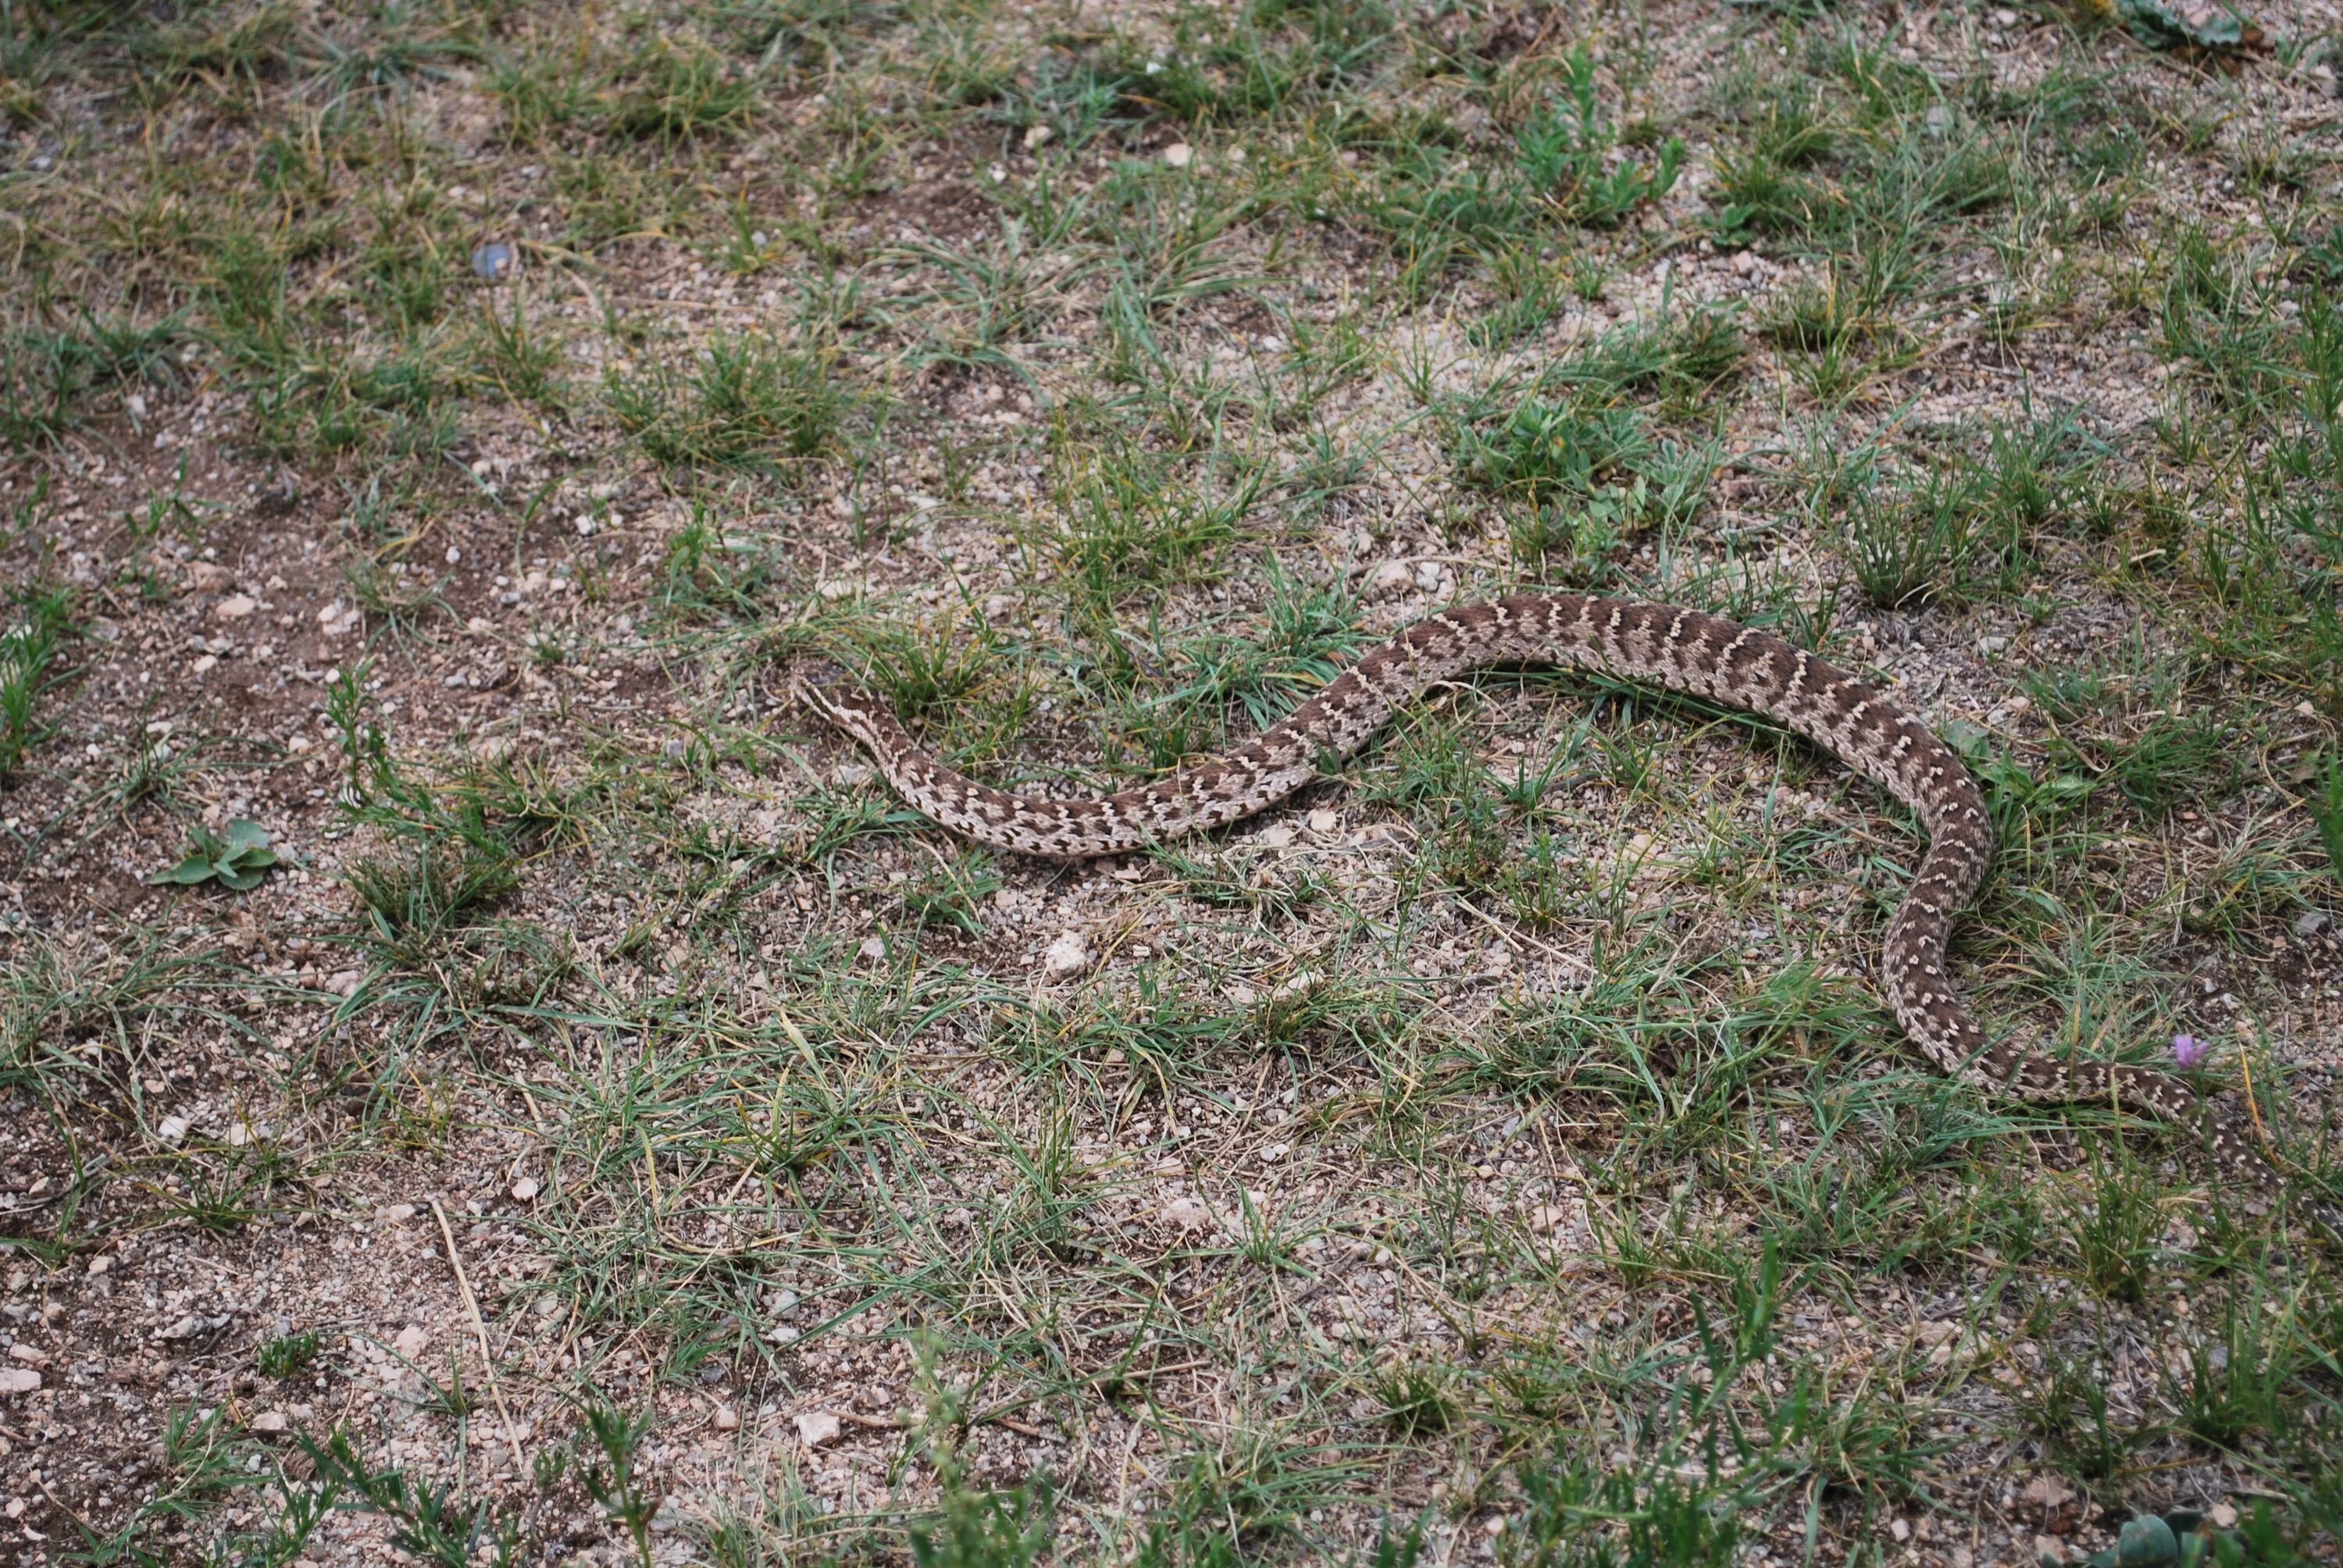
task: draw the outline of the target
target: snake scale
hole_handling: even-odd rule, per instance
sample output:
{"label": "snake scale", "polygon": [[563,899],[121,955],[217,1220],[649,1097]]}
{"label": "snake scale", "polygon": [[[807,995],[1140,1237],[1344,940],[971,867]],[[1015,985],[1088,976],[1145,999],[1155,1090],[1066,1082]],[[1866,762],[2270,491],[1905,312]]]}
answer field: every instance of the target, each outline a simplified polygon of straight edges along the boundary
{"label": "snake scale", "polygon": [[[1989,1040],[1956,993],[1946,966],[1952,920],[1980,886],[1995,842],[1984,796],[1959,757],[1877,688],[1771,634],[1693,609],[1566,593],[1515,596],[1432,615],[1371,650],[1282,721],[1222,757],[1104,798],[1055,799],[996,790],[951,769],[916,744],[888,704],[852,686],[799,677],[798,700],[864,746],[893,789],[938,823],[990,847],[1044,859],[1076,859],[1121,853],[1242,819],[1272,805],[1318,777],[1322,759],[1344,758],[1430,685],[1492,663],[1539,663],[1582,668],[1693,695],[1762,715],[1800,734],[1884,787],[1919,815],[1931,843],[1885,937],[1879,979],[1887,1003],[1916,1045],[1945,1073],[1969,1080],[1995,1097],[2033,1101],[2100,1101],[2178,1121],[2197,1115],[2197,1095],[2177,1076],[2127,1064],[2060,1060]],[[2253,1145],[2224,1128],[2208,1131],[2215,1163],[2259,1184],[2275,1185],[2276,1172]]]}

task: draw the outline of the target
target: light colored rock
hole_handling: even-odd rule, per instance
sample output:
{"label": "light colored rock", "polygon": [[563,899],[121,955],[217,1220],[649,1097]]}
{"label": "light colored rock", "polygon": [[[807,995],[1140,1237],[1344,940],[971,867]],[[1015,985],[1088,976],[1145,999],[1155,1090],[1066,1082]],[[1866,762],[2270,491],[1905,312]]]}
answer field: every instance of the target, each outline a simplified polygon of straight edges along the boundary
{"label": "light colored rock", "polygon": [[860,959],[870,961],[883,961],[887,955],[887,944],[884,937],[875,934],[865,939],[859,947],[858,952]]}
{"label": "light colored rock", "polygon": [[393,1341],[394,1349],[401,1355],[410,1360],[419,1357],[429,1346],[430,1337],[427,1331],[417,1325],[408,1325],[398,1332]]}
{"label": "light colored rock", "polygon": [[1043,957],[1044,977],[1053,980],[1062,980],[1075,977],[1088,969],[1093,960],[1092,950],[1085,934],[1078,930],[1067,930],[1060,934],[1048,947]]}
{"label": "light colored rock", "polygon": [[1163,163],[1172,168],[1185,168],[1192,163],[1194,155],[1192,147],[1187,143],[1175,143],[1164,148],[1161,156]]}
{"label": "light colored rock", "polygon": [[1322,835],[1330,834],[1338,830],[1341,823],[1340,814],[1332,809],[1322,808],[1310,810],[1307,819],[1307,826],[1312,833]]}
{"label": "light colored rock", "polygon": [[0,1368],[0,1393],[26,1393],[39,1390],[43,1385],[42,1373],[29,1368]]}
{"label": "light colored rock", "polygon": [[1525,1217],[1526,1227],[1534,1234],[1550,1234],[1566,1228],[1573,1224],[1574,1215],[1572,1210],[1561,1204],[1544,1204],[1533,1208]]}
{"label": "light colored rock", "polygon": [[1194,1232],[1211,1229],[1214,1221],[1209,1208],[1195,1197],[1182,1195],[1166,1203],[1159,1213],[1164,1223],[1178,1231]]}
{"label": "light colored rock", "polygon": [[534,1178],[523,1177],[514,1182],[509,1190],[511,1197],[517,1201],[525,1202],[532,1201],[540,1191],[539,1185]]}
{"label": "light colored rock", "polygon": [[156,1135],[166,1143],[174,1143],[185,1138],[191,1129],[191,1122],[187,1118],[175,1114],[165,1117],[156,1128]]}
{"label": "light colored rock", "polygon": [[38,1347],[26,1342],[20,1342],[12,1345],[9,1352],[12,1359],[35,1366],[45,1365],[50,1357]]}
{"label": "light colored rock", "polygon": [[728,1432],[738,1431],[740,1425],[740,1418],[737,1410],[729,1404],[719,1406],[714,1413],[713,1423],[716,1430]]}
{"label": "light colored rock", "polygon": [[840,1434],[841,1422],[836,1414],[826,1411],[803,1412],[794,1417],[794,1423],[800,1441],[807,1448],[818,1448],[836,1440]]}
{"label": "light colored rock", "polygon": [[2292,926],[2293,934],[2298,938],[2306,940],[2328,928],[2333,922],[2333,918],[2326,911],[2314,910],[2305,911],[2297,917]]}
{"label": "light colored rock", "polygon": [[2020,1491],[2020,1500],[2029,1504],[2043,1508],[2054,1508],[2072,1498],[2074,1493],[2056,1476],[2045,1474],[2032,1479]]}
{"label": "light colored rock", "polygon": [[283,1412],[266,1411],[255,1415],[248,1423],[248,1430],[257,1435],[281,1435],[289,1430],[289,1419]]}
{"label": "light colored rock", "polygon": [[222,620],[237,620],[250,617],[257,608],[256,602],[247,595],[239,593],[226,597],[215,605],[213,612],[216,618]]}
{"label": "light colored rock", "polygon": [[1372,590],[1383,595],[1395,595],[1406,593],[1414,584],[1413,573],[1406,563],[1399,560],[1385,560],[1376,569],[1372,581]]}

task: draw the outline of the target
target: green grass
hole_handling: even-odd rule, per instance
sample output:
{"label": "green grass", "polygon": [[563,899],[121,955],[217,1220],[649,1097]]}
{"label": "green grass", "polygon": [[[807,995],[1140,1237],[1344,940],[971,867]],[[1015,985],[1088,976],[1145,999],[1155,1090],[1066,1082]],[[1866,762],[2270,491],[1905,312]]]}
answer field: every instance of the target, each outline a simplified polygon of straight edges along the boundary
{"label": "green grass", "polygon": [[0,783],[5,783],[24,766],[28,751],[53,731],[41,714],[65,674],[56,668],[62,648],[72,628],[73,597],[67,590],[54,588],[24,594],[10,624],[0,629]]}

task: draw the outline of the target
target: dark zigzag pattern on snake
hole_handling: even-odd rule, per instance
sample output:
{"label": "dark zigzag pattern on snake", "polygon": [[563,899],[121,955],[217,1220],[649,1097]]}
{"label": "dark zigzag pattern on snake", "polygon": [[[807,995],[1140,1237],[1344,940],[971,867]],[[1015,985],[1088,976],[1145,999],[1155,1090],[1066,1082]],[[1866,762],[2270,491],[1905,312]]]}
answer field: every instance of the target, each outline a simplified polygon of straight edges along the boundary
{"label": "dark zigzag pattern on snake", "polygon": [[[798,680],[799,701],[863,744],[891,787],[944,827],[997,849],[1060,860],[1113,855],[1223,825],[1263,810],[1318,777],[1321,759],[1346,757],[1430,685],[1493,663],[1542,663],[1594,670],[1747,709],[1787,727],[1881,785],[1921,817],[1931,844],[1885,936],[1879,974],[1885,999],[1915,1044],[1943,1072],[1972,1081],[1994,1096],[2039,1101],[2102,1101],[2180,1121],[2197,1114],[2197,1096],[2177,1077],[2127,1064],[2058,1060],[1989,1040],[1955,991],[1946,963],[1952,920],[1980,886],[1994,844],[1985,798],[1958,756],[1877,688],[1771,634],[1695,610],[1584,595],[1519,595],[1432,615],[1373,649],[1286,718],[1226,756],[1106,797],[1064,799],[1000,791],[950,769],[916,744],[888,704],[851,686]],[[2277,1174],[2254,1147],[2227,1130],[2211,1131],[2216,1162],[2260,1184]]]}

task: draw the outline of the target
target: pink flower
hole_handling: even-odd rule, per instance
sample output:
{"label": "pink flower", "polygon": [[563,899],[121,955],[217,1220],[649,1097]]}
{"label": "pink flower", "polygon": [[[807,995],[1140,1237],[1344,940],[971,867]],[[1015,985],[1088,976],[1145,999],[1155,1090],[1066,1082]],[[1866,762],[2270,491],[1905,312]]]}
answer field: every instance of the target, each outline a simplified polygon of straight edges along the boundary
{"label": "pink flower", "polygon": [[2174,1058],[2180,1070],[2190,1070],[2199,1067],[2210,1055],[2210,1046],[2193,1035],[2184,1033],[2174,1036],[2172,1046]]}

